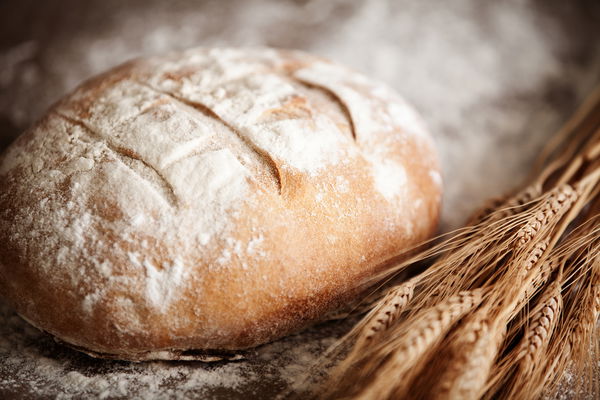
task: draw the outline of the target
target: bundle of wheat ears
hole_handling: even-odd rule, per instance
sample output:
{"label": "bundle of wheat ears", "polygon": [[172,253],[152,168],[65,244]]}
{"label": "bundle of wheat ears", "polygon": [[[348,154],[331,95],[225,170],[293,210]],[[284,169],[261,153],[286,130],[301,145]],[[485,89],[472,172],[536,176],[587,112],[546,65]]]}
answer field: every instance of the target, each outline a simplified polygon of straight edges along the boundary
{"label": "bundle of wheat ears", "polygon": [[[381,297],[368,305],[368,313],[325,355],[328,360],[336,359],[337,364],[318,390],[324,397],[362,399],[477,399],[481,398],[532,399],[553,393],[565,372],[570,370],[577,386],[573,393],[600,396],[597,377],[598,347],[597,322],[600,309],[600,89],[596,91],[545,148],[527,186],[510,197],[494,201],[474,216],[466,227],[450,234],[403,262],[390,267],[369,283],[380,288]],[[431,264],[424,270],[418,264],[427,260]]]}

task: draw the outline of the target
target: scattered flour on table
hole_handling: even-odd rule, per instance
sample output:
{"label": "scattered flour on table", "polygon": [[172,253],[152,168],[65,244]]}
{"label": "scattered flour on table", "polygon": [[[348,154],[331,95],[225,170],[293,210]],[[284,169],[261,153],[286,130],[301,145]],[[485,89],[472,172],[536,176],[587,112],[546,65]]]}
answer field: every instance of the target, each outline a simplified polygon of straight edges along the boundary
{"label": "scattered flour on table", "polygon": [[0,396],[13,394],[54,397],[58,399],[77,399],[82,397],[144,399],[182,399],[192,397],[227,399],[240,392],[252,392],[253,388],[265,386],[273,396],[297,383],[298,379],[316,361],[316,357],[334,341],[334,336],[312,330],[302,336],[297,335],[259,348],[248,353],[247,360],[209,364],[197,362],[157,362],[135,363],[93,359],[55,343],[51,337],[32,327],[11,311],[7,305],[0,301],[0,319],[5,322],[0,329]]}

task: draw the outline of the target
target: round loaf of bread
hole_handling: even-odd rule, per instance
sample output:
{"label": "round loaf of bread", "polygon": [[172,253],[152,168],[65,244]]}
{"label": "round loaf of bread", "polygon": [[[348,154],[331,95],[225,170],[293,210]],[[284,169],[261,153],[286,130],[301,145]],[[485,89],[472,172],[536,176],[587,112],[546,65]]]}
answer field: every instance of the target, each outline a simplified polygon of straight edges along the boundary
{"label": "round loaf of bread", "polygon": [[64,342],[93,355],[133,360],[182,358],[253,347],[301,329],[357,295],[359,284],[390,258],[432,234],[437,226],[442,183],[433,143],[416,112],[389,89],[349,69],[301,52],[266,49],[195,49],[181,53],[134,60],[86,82],[52,107],[45,116],[13,143],[0,159],[0,292],[23,318]]}

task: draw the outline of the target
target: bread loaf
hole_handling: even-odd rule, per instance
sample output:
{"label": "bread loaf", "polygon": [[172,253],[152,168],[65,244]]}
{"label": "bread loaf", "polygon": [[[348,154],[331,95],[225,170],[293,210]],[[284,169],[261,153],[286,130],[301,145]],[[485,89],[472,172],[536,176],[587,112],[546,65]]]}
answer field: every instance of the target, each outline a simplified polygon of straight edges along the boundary
{"label": "bread loaf", "polygon": [[133,60],[84,83],[52,107],[43,118],[11,145],[0,159],[0,294],[30,323],[74,347],[94,355],[134,360],[179,358],[249,348],[299,330],[358,294],[358,285],[388,259],[435,232],[439,209],[442,182],[432,141],[415,111],[389,89],[349,69],[301,52],[266,49],[195,49],[181,53]]}

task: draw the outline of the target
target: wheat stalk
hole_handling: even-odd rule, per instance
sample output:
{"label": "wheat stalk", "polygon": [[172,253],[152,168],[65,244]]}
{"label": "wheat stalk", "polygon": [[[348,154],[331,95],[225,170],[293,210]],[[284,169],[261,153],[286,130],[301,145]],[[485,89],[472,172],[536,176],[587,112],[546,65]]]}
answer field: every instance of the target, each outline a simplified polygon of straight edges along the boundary
{"label": "wheat stalk", "polygon": [[[412,328],[402,332],[397,336],[392,337],[380,347],[371,350],[388,355],[382,365],[363,365],[361,370],[369,375],[375,366],[380,372],[373,376],[369,384],[359,389],[357,398],[364,399],[379,399],[387,397],[403,388],[403,383],[409,380],[410,368],[413,364],[417,363],[432,346],[441,339],[447,330],[463,316],[479,304],[482,300],[482,294],[480,290],[466,292],[462,292],[433,307],[420,313],[408,324]],[[394,378],[391,383],[386,371],[393,371]]]}
{"label": "wheat stalk", "polygon": [[501,220],[515,215],[523,211],[524,207],[542,194],[542,190],[539,184],[528,186],[514,195],[490,201],[489,203],[475,213],[473,215],[469,220],[468,225],[476,225],[483,222],[489,223]]}
{"label": "wheat stalk", "polygon": [[594,386],[593,372],[598,357],[597,346],[597,324],[599,311],[600,281],[598,272],[586,276],[590,279],[589,283],[570,293],[570,308],[565,314],[558,329],[558,334],[556,339],[551,345],[547,353],[544,367],[538,376],[531,380],[530,385],[532,392],[540,394],[544,389],[550,393],[555,390],[565,370],[570,366],[574,375],[589,378],[585,380],[588,386],[582,390],[587,393],[599,395],[598,388]]}
{"label": "wheat stalk", "polygon": [[469,316],[462,326],[456,329],[442,349],[438,357],[431,362],[442,371],[435,373],[423,387],[427,388],[426,397],[438,399],[478,399],[484,392],[489,373],[496,358],[505,334],[505,327],[490,320],[488,315],[491,309],[483,309],[477,313]]}
{"label": "wheat stalk", "polygon": [[552,222],[557,221],[568,211],[575,202],[578,196],[578,192],[569,185],[565,184],[552,190],[549,194],[543,205],[525,225],[516,234],[518,246],[525,246],[535,237],[552,226]]}
{"label": "wheat stalk", "polygon": [[365,334],[358,337],[358,342],[369,342],[375,337],[383,331],[387,329],[398,319],[400,315],[405,309],[413,295],[415,286],[415,281],[410,281],[396,286],[389,290],[385,296],[373,310],[369,314],[365,319],[365,326],[361,329]]}
{"label": "wheat stalk", "polygon": [[[417,263],[435,258],[430,267],[410,280],[389,288],[351,332],[338,343],[338,349],[353,345],[348,354],[334,370],[324,395],[366,399],[415,398],[537,398],[544,390],[552,390],[573,358],[577,372],[590,371],[590,344],[596,337],[596,322],[600,308],[600,224],[600,88],[592,98],[542,154],[543,164],[529,184],[512,197],[496,201],[471,219],[471,224],[433,245],[388,268],[364,284],[376,289]],[[439,365],[435,370],[426,366]]]}
{"label": "wheat stalk", "polygon": [[497,367],[493,378],[489,379],[493,383],[488,391],[495,398],[504,398],[508,399],[527,398],[529,394],[536,390],[531,384],[533,376],[540,372],[548,345],[557,326],[562,306],[562,289],[561,280],[559,279],[547,287],[540,297],[529,318],[522,337],[516,347],[506,355],[503,361]]}
{"label": "wheat stalk", "polygon": [[562,307],[561,285],[559,281],[556,281],[545,291],[539,304],[535,310],[534,308],[531,324],[525,333],[523,340],[515,357],[522,360],[521,364],[523,373],[526,376],[530,374],[532,368],[541,356],[554,330],[556,321]]}
{"label": "wheat stalk", "polygon": [[508,323],[524,303],[528,301],[529,291],[532,282],[536,280],[543,268],[534,268],[548,249],[548,241],[544,240],[535,244],[530,252],[513,255],[513,259],[507,262],[504,275],[496,276],[494,295],[488,300],[488,305],[466,319],[463,326],[455,329],[441,348],[439,356],[430,362],[442,366],[443,373],[436,373],[430,382],[421,382],[420,386],[427,389],[426,397],[450,399],[456,398],[467,399],[477,399],[485,393],[492,369],[504,342]]}
{"label": "wheat stalk", "polygon": [[348,343],[354,342],[352,353],[348,354],[340,368],[344,369],[346,365],[352,365],[358,363],[364,356],[368,350],[370,342],[382,334],[396,322],[412,298],[417,281],[414,279],[391,287],[364,318],[347,334],[338,342],[336,347],[329,350],[329,354],[338,354],[340,349],[344,349]]}

